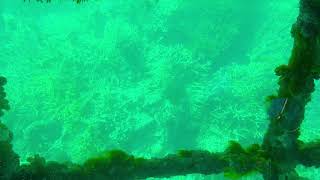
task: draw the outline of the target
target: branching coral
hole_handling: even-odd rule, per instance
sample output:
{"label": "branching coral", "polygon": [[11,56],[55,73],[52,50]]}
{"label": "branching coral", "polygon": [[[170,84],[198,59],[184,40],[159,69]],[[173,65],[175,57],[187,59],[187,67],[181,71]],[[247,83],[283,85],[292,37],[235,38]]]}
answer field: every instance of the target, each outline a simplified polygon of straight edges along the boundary
{"label": "branching coral", "polygon": [[[212,78],[212,67],[218,60],[213,58],[226,47],[236,32],[237,23],[232,20],[233,12],[231,8],[236,8],[232,0],[222,2],[202,1],[199,5],[196,1],[164,0],[152,4],[152,9],[144,9],[143,4],[146,0],[121,0],[117,1],[93,1],[71,12],[62,10],[57,13],[45,10],[45,15],[34,17],[32,12],[29,16],[22,17],[11,13],[11,23],[19,28],[7,30],[9,46],[4,43],[0,47],[6,47],[0,55],[3,63],[8,63],[5,74],[9,74],[14,88],[10,88],[11,104],[15,107],[4,120],[15,134],[14,147],[24,160],[31,153],[36,152],[47,158],[60,160],[62,152],[76,162],[80,161],[105,148],[120,148],[138,155],[149,156],[156,156],[179,149],[196,146],[198,124],[210,123],[194,102],[202,92],[189,91],[190,86],[199,82],[202,87],[207,86],[207,80]],[[43,141],[43,136],[32,135],[33,130],[38,131],[37,124],[48,125],[55,121],[62,124],[62,135],[54,141]],[[105,27],[103,37],[97,39],[94,35],[95,28],[93,15],[97,8],[104,14]],[[26,3],[26,9],[36,7],[35,12],[48,5]],[[68,8],[71,1],[52,1]],[[187,33],[187,39],[173,42],[176,32],[180,39]],[[81,136],[72,139],[72,135],[82,130]],[[198,56],[199,48],[206,48],[205,52],[201,52],[201,60]],[[187,24],[180,19],[193,17]],[[200,14],[194,17],[194,7]],[[213,104],[207,104],[209,112],[211,109]],[[219,14],[222,18],[210,18]],[[177,22],[188,26],[177,26]],[[87,145],[92,143],[96,144],[96,147]],[[185,134],[189,134],[188,138],[183,138]],[[31,39],[33,46],[28,46]],[[183,126],[186,122],[191,126]],[[53,9],[60,8],[53,5]],[[212,91],[209,86],[208,92]]]}

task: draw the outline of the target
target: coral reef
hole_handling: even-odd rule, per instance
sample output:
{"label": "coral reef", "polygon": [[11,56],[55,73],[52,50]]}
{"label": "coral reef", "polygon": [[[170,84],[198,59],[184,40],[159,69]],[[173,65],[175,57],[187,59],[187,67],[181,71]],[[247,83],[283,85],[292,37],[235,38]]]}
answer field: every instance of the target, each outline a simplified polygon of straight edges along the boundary
{"label": "coral reef", "polygon": [[[50,179],[54,180],[59,179],[92,179],[96,180],[109,179],[127,179],[153,177],[169,177],[173,175],[196,173],[209,174],[226,171],[230,176],[234,174],[245,174],[263,165],[265,161],[262,154],[258,152],[260,148],[258,145],[254,145],[246,150],[241,147],[240,144],[233,142],[227,150],[223,153],[211,153],[207,151],[181,151],[177,154],[168,155],[162,159],[156,158],[150,159],[136,158],[123,152],[118,150],[110,151],[98,157],[89,159],[82,165],[53,162],[46,162],[46,160],[38,155],[28,158],[28,164],[19,165],[19,158],[12,150],[12,134],[5,125],[0,124],[0,160],[1,164],[0,169],[0,175],[1,179],[6,180],[35,179],[33,180]],[[2,86],[5,85],[6,79],[0,76]],[[4,95],[1,102],[6,102],[4,107],[8,107],[8,101],[4,101]]]}
{"label": "coral reef", "polygon": [[[237,23],[228,13],[235,3],[229,0],[222,2],[204,2],[203,6],[195,2],[164,0],[148,9],[143,5],[144,0],[134,1],[123,1],[93,1],[81,7],[86,12],[71,11],[66,14],[60,12],[57,16],[49,11],[38,17],[21,17],[15,14],[5,13],[5,18],[7,43],[1,45],[0,63],[6,64],[3,73],[8,75],[12,84],[7,90],[10,95],[11,105],[15,107],[8,115],[4,117],[4,121],[15,134],[14,148],[24,161],[32,154],[38,153],[47,158],[58,160],[71,160],[75,162],[82,162],[87,158],[105,149],[122,149],[140,156],[161,156],[179,149],[200,148],[214,150],[215,146],[209,144],[205,146],[199,145],[198,139],[204,139],[197,129],[205,124],[217,124],[218,118],[205,115],[219,110],[214,104],[223,104],[222,92],[237,93],[241,98],[241,102],[250,101],[243,111],[251,112],[245,118],[253,124],[259,118],[254,118],[257,107],[251,104],[250,99],[242,95],[247,93],[236,91],[238,85],[245,85],[247,81],[256,81],[254,75],[242,75],[245,70],[245,65],[236,71],[230,80],[242,83],[232,83],[232,88],[226,87],[222,90],[213,91],[209,84],[220,84],[223,80],[222,74],[214,74],[212,67],[218,60],[216,56],[227,46],[237,32]],[[105,28],[102,35],[96,38],[95,25],[96,11],[101,11],[105,17]],[[179,21],[181,16],[192,17],[195,7],[200,13],[205,4],[206,11],[198,17],[188,21],[194,25],[203,24],[195,30]],[[55,4],[45,5],[33,3],[22,7],[29,8],[35,6],[37,11],[43,7],[58,9]],[[210,19],[215,13],[228,15],[224,18]],[[223,107],[231,115],[233,110],[224,102]],[[72,3],[57,2],[62,6],[69,5],[74,8]],[[181,24],[181,28],[175,29],[177,20]],[[35,136],[32,132],[43,132],[40,136]],[[216,101],[210,101],[214,96],[221,97]],[[231,116],[227,124],[234,124]],[[44,132],[50,128],[54,134]],[[229,139],[237,139],[232,136],[224,136]],[[245,77],[239,82],[237,76]],[[239,103],[234,103],[232,107],[239,106]],[[264,114],[263,107],[258,112]],[[33,46],[25,47],[30,42]],[[223,19],[229,23],[222,23]],[[262,69],[266,73],[271,71]],[[190,126],[183,126],[186,122]],[[76,132],[79,136],[73,137]],[[213,7],[215,12],[210,12]],[[187,133],[189,138],[184,138]],[[106,6],[100,7],[100,3]]]}
{"label": "coral reef", "polygon": [[[314,80],[319,79],[319,46],[318,42],[319,34],[319,2],[315,0],[300,0],[300,13],[296,23],[292,27],[292,36],[294,40],[294,45],[288,65],[281,65],[275,71],[276,75],[280,76],[278,83],[280,87],[277,94],[268,98],[269,104],[268,112],[270,123],[261,146],[256,143],[244,149],[239,143],[232,141],[225,151],[218,153],[211,153],[207,151],[193,151],[183,150],[176,154],[170,154],[162,158],[137,158],[122,151],[116,150],[107,152],[98,157],[87,160],[81,165],[69,163],[50,162],[37,155],[28,159],[29,163],[20,165],[18,156],[13,152],[11,144],[12,134],[2,123],[0,133],[1,137],[0,142],[1,147],[0,162],[4,164],[0,168],[0,178],[17,180],[22,179],[104,179],[125,179],[155,177],[165,177],[195,173],[208,174],[224,173],[227,177],[235,178],[247,175],[253,172],[260,172],[266,180],[291,179],[301,179],[295,169],[298,163],[308,167],[314,166],[318,167],[319,145],[318,141],[306,143],[299,140],[300,128],[305,112],[305,108],[308,103],[315,88]],[[193,58],[188,50],[178,47],[172,51],[169,47],[165,51],[183,62],[176,62],[172,68],[178,69],[178,73],[172,80],[168,77],[161,79],[157,83],[166,85],[161,90],[170,105],[178,103],[185,100],[181,97],[187,93],[186,88],[177,86],[173,82],[179,82],[183,85],[191,82],[196,73],[186,71],[189,67],[195,65],[187,61]],[[56,118],[64,120],[64,116],[82,117],[83,115],[78,109],[84,107],[88,111],[95,111],[86,106],[90,99],[100,95],[96,94],[86,95],[80,102],[72,99],[80,94],[64,91],[56,91],[64,94],[66,103],[71,102]],[[121,100],[130,100],[122,110],[131,110],[136,108],[129,103],[141,101],[142,97],[130,94],[132,90],[121,93]],[[5,78],[0,78],[1,85],[0,112],[10,109],[3,87],[6,82]],[[183,111],[176,110],[180,116],[188,118],[192,112],[187,104],[179,108],[189,110]],[[159,67],[160,76],[164,75],[171,70],[168,66]],[[64,83],[69,85],[69,88],[90,88],[76,83]],[[124,128],[129,124],[114,121],[114,128]],[[161,48],[157,48],[154,53],[160,55],[152,58],[161,58],[163,51],[158,52]],[[124,112],[120,115],[115,115],[114,119],[128,115]],[[32,127],[41,129],[41,125],[35,123]],[[73,42],[77,42],[77,35],[72,35]],[[124,56],[121,60],[132,65]],[[143,69],[147,67],[138,65],[138,69]],[[114,135],[118,138],[123,134],[118,133]],[[164,103],[156,99],[153,103]],[[69,80],[64,75],[61,80]],[[140,116],[149,117],[144,112]],[[86,122],[79,125],[80,126],[87,126]],[[121,46],[127,51],[128,46]],[[139,72],[131,69],[130,73]],[[90,80],[84,79],[88,85]],[[177,127],[183,125],[179,121]],[[137,34],[132,28],[132,34]],[[95,134],[93,130],[88,135]],[[36,79],[33,83],[40,83]],[[52,85],[44,88],[56,87]],[[62,138],[69,138],[65,134]],[[76,128],[70,125],[69,129]],[[39,77],[43,79],[52,77]],[[73,67],[72,64],[65,67]],[[128,70],[122,68],[122,72]],[[175,50],[183,53],[176,53]],[[62,70],[58,72],[64,74]],[[130,119],[135,119],[129,115]],[[84,152],[79,149],[79,153]],[[171,92],[180,92],[176,94]],[[146,125],[140,122],[142,126]]]}

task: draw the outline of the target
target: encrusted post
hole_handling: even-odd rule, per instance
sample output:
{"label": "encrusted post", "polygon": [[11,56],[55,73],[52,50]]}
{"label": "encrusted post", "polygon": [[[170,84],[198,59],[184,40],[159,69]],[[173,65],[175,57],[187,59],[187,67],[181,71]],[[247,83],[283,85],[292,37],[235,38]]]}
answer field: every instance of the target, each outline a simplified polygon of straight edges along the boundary
{"label": "encrusted post", "polygon": [[[17,154],[13,152],[11,143],[13,135],[12,134],[10,130],[3,124],[2,124],[0,120],[0,179],[3,180],[9,180],[11,177],[17,170],[19,166],[19,158]],[[6,95],[5,91],[3,86],[7,83],[5,78],[0,76],[0,117],[4,114],[2,110],[8,110],[10,109],[9,105],[8,100],[5,99]]]}
{"label": "encrusted post", "polygon": [[280,87],[276,96],[270,97],[270,105],[269,112],[270,122],[268,130],[264,138],[263,148],[268,154],[270,161],[270,168],[263,173],[265,179],[276,180],[283,176],[285,177],[293,173],[298,161],[300,155],[299,150],[299,143],[298,139],[300,132],[300,126],[304,118],[305,108],[306,104],[311,100],[311,94],[314,90],[314,79],[319,79],[320,51],[319,41],[320,19],[320,0],[301,0],[299,16],[296,23],[292,27],[291,33],[294,40],[294,44],[291,56],[288,65],[279,66],[276,70],[276,74],[280,76],[279,83]]}

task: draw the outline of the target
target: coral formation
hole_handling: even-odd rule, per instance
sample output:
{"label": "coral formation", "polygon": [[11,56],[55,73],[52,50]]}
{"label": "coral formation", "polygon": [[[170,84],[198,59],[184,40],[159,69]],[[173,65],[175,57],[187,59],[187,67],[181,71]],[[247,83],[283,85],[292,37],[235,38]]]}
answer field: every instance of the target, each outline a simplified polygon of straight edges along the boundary
{"label": "coral formation", "polygon": [[[123,0],[119,1],[93,1],[73,12],[61,13],[62,17],[56,16],[50,11],[39,17],[21,17],[15,14],[5,13],[6,33],[10,46],[1,45],[0,61],[6,65],[5,74],[10,74],[10,80],[13,84],[10,88],[10,98],[15,107],[4,120],[15,134],[14,147],[24,161],[31,154],[38,153],[47,158],[59,160],[70,160],[74,162],[80,162],[104,149],[118,148],[142,156],[161,156],[179,149],[190,148],[216,148],[208,143],[199,145],[198,139],[205,139],[198,131],[200,125],[208,135],[210,130],[202,125],[206,124],[217,124],[221,119],[207,115],[219,109],[211,104],[222,104],[224,97],[214,102],[211,97],[222,97],[224,91],[231,95],[233,92],[241,96],[241,101],[250,101],[243,111],[251,112],[244,117],[250,120],[250,125],[258,120],[252,110],[257,109],[256,103],[251,103],[251,98],[242,95],[247,92],[235,92],[238,85],[245,85],[246,81],[255,79],[255,75],[242,75],[245,70],[245,65],[234,73],[238,74],[229,79],[240,83],[232,83],[232,88],[226,87],[222,90],[213,91],[209,84],[220,84],[223,80],[219,73],[214,74],[212,67],[217,61],[216,56],[226,47],[237,32],[237,23],[231,15],[226,16],[228,23],[222,23],[222,18],[212,19],[210,9],[215,9],[215,13],[227,15],[234,3],[230,0],[219,2],[214,1],[201,5],[197,3],[178,0],[162,0],[150,10],[144,9],[144,1]],[[195,24],[203,24],[194,32],[193,27],[181,25],[183,32],[176,34],[180,37],[172,37],[178,29],[174,29],[181,16],[192,16],[195,7],[200,13],[204,7],[206,11],[188,22]],[[95,33],[95,13],[99,10],[104,13],[106,26],[102,35],[97,40]],[[229,124],[234,124],[231,119],[232,111],[228,104],[223,104],[223,108],[228,111],[230,118]],[[33,3],[26,4],[26,8],[34,7],[47,7],[47,5]],[[184,35],[188,37],[183,44],[179,41]],[[259,85],[253,84],[250,90],[255,91]],[[64,7],[72,3],[57,2]],[[200,54],[197,49],[209,48]],[[25,48],[26,44],[33,42],[33,46]],[[39,137],[31,132],[42,132]],[[48,8],[59,9],[54,4]],[[49,133],[43,133],[48,129],[52,129]],[[234,137],[224,136],[228,139],[235,139]],[[270,71],[265,68],[264,75]],[[245,77],[239,81],[237,76]],[[234,103],[234,108],[241,103]],[[258,112],[263,115],[263,108]],[[186,122],[191,126],[183,126]],[[78,11],[84,8],[85,12]],[[79,136],[73,137],[76,132]],[[15,26],[20,27],[11,30]],[[98,6],[102,3],[103,7]]]}

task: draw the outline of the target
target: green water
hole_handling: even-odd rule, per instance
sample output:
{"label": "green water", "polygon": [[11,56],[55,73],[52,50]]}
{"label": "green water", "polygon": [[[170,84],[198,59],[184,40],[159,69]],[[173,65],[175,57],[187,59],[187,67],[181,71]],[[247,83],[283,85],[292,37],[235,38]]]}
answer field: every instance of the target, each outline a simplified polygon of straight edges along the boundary
{"label": "green water", "polygon": [[[67,0],[57,0],[51,3],[24,3],[20,0],[0,0],[0,74],[8,78],[6,89],[12,109],[2,119],[14,133],[14,148],[23,161],[30,155],[39,154],[51,160],[80,162],[107,149],[122,149],[137,156],[152,157],[160,157],[181,149],[203,149],[213,151],[223,151],[231,140],[236,140],[245,145],[261,142],[268,123],[264,101],[265,97],[277,91],[277,78],[272,71],[276,66],[287,62],[292,46],[290,28],[298,13],[298,0],[271,0],[262,2],[258,0],[94,0],[78,5]],[[319,137],[319,104],[320,92],[313,94],[313,101],[308,105],[301,140],[311,140]],[[169,179],[195,179],[199,180],[224,179],[223,175],[206,176],[190,175],[186,177],[174,177]],[[313,179],[320,176],[319,170],[300,168],[300,174]],[[242,179],[261,179],[260,175],[253,175]]]}

